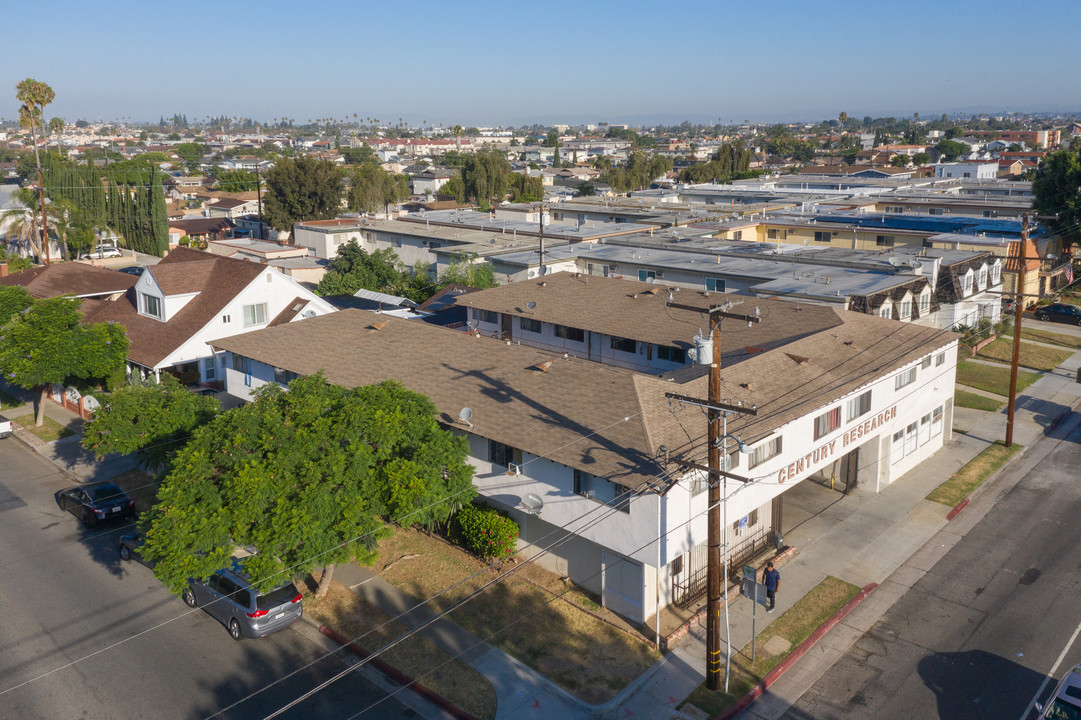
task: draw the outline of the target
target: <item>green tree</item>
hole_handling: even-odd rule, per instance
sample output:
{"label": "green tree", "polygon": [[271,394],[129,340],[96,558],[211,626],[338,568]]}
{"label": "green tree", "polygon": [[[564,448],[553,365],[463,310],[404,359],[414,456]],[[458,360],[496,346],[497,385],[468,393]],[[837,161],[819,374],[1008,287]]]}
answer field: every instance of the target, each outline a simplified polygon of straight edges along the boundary
{"label": "green tree", "polygon": [[583,181],[578,183],[575,187],[577,194],[577,196],[582,197],[592,196],[596,195],[596,186],[591,182]]}
{"label": "green tree", "polygon": [[177,145],[174,150],[175,154],[185,161],[189,171],[195,171],[202,159],[206,154],[209,149],[206,145],[193,142],[185,142]]}
{"label": "green tree", "polygon": [[255,192],[258,188],[258,180],[255,173],[244,169],[222,171],[217,177],[217,186],[218,190],[226,192],[245,192],[250,191]]}
{"label": "green tree", "polygon": [[343,174],[333,162],[305,156],[294,159],[279,158],[266,176],[264,203],[264,215],[269,225],[280,231],[290,231],[295,223],[312,220],[333,218],[340,207],[343,194]]}
{"label": "green tree", "polygon": [[510,170],[510,166],[504,153],[494,149],[484,149],[467,157],[461,171],[463,190],[466,199],[474,198],[482,208],[487,208],[493,200],[500,203],[507,195]]}
{"label": "green tree", "polygon": [[539,177],[531,177],[524,174],[511,172],[509,176],[509,184],[512,202],[537,202],[543,200],[544,196],[543,180]]}
{"label": "green tree", "polygon": [[494,268],[491,263],[484,260],[478,261],[476,254],[467,254],[457,253],[452,256],[452,262],[439,276],[441,287],[453,283],[481,289],[488,289],[498,286],[495,276]]}
{"label": "green tree", "polygon": [[59,135],[65,130],[65,124],[63,118],[55,117],[49,121],[48,128],[51,134],[56,136],[57,153],[60,154],[60,146]]}
{"label": "green tree", "polygon": [[216,399],[190,392],[171,374],[163,374],[160,383],[124,385],[111,395],[84,426],[82,445],[99,459],[111,453],[136,454],[143,465],[149,469],[158,469],[168,464],[190,438],[195,429],[210,422],[221,411],[220,404]]}
{"label": "green tree", "polygon": [[892,166],[900,168],[903,168],[907,166],[909,162],[909,157],[903,154],[894,156],[890,161]]}
{"label": "green tree", "polygon": [[365,142],[360,148],[343,148],[342,153],[347,163],[352,164],[379,164],[379,158],[370,146]]}
{"label": "green tree", "polygon": [[329,262],[327,270],[317,288],[317,293],[322,296],[351,295],[361,288],[380,292],[393,293],[399,291],[404,281],[403,272],[400,261],[392,249],[387,248],[368,253],[353,239],[338,248],[334,259]]}
{"label": "green tree", "polygon": [[915,165],[920,166],[926,165],[929,162],[930,158],[929,154],[925,152],[920,152],[912,155],[912,160]]}
{"label": "green tree", "polygon": [[49,263],[49,248],[47,228],[47,219],[44,203],[44,192],[40,157],[37,140],[37,136],[44,116],[44,107],[54,101],[55,94],[51,87],[45,83],[28,78],[16,84],[16,99],[23,103],[19,112],[21,124],[25,124],[29,127],[34,148],[34,154],[38,180],[41,211],[41,223],[39,227],[41,242],[44,249],[45,262]]}
{"label": "green tree", "polygon": [[389,210],[389,204],[401,202],[409,198],[410,194],[407,179],[401,175],[393,175],[387,172],[379,164],[365,163],[356,166],[350,179],[349,189],[346,194],[348,206],[353,210],[360,212],[376,212],[380,210]]}
{"label": "green tree", "polygon": [[326,593],[336,564],[353,560],[373,562],[383,520],[408,525],[434,526],[443,523],[474,496],[467,441],[439,427],[432,401],[391,381],[349,390],[326,383],[321,374],[292,381],[287,391],[273,384],[262,387],[251,404],[224,413],[200,428],[179,455],[159,491],[158,502],[141,522],[146,531],[145,557],[158,561],[153,573],[174,592],[180,592],[190,577],[205,578],[228,563],[234,544],[254,547],[258,553],[242,562],[260,590],[322,568],[318,594]]}
{"label": "green tree", "polygon": [[1078,225],[1081,221],[1081,153],[1075,150],[1059,150],[1046,156],[1032,177],[1033,209],[1040,215],[1053,215],[1058,217],[1049,223],[1054,230],[1062,235],[1067,251],[1079,236]]}
{"label": "green tree", "polygon": [[44,422],[45,396],[50,386],[69,383],[76,380],[103,379],[123,367],[129,343],[122,326],[113,323],[89,325],[82,324],[79,310],[80,300],[68,296],[35,300],[25,311],[12,315],[0,330],[0,372],[8,382],[25,389],[38,389],[40,393],[35,425],[41,426]]}
{"label": "green tree", "polygon": [[968,146],[963,143],[954,140],[944,139],[935,146],[936,150],[940,153],[947,162],[951,162],[955,160],[959,157],[969,152]]}
{"label": "green tree", "polygon": [[20,286],[4,286],[0,285],[0,327],[4,326],[12,316],[25,310],[32,306],[34,299],[26,289]]}

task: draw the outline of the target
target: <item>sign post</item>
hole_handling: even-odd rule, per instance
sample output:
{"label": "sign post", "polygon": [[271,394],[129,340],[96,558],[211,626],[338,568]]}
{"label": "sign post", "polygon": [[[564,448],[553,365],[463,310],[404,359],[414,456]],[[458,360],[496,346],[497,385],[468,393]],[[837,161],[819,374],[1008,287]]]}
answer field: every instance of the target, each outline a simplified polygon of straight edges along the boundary
{"label": "sign post", "polygon": [[752,599],[752,662],[756,662],[756,610],[758,602],[757,571],[752,565],[744,565],[742,569],[743,583],[743,590],[745,595]]}

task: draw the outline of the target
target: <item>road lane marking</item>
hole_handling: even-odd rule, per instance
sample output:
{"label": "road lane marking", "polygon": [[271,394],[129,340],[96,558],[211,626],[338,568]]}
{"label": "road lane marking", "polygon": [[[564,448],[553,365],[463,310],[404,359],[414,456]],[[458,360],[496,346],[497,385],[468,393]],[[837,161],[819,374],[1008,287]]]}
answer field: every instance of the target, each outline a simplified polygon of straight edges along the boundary
{"label": "road lane marking", "polygon": [[1040,696],[1044,691],[1048,683],[1052,681],[1060,665],[1073,644],[1081,633],[1081,624],[1079,624],[1058,657],[1044,681],[1027,705],[1020,719],[1025,720],[1028,716]]}

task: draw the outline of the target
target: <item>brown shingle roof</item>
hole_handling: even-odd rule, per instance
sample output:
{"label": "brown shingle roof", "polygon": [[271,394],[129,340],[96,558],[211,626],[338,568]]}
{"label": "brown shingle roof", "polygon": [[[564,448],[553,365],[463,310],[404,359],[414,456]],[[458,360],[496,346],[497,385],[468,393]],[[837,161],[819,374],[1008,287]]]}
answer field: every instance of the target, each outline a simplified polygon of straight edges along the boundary
{"label": "brown shingle roof", "polygon": [[155,367],[216,317],[228,303],[266,269],[261,264],[211,255],[201,251],[178,247],[157,265],[146,269],[167,294],[199,293],[166,322],[138,314],[134,287],[119,301],[84,304],[83,310],[88,322],[115,321],[126,327],[130,343],[128,358],[146,367]]}
{"label": "brown shingle roof", "polygon": [[[323,371],[331,382],[351,387],[393,379],[431,398],[450,424],[463,406],[473,408],[473,433],[634,488],[657,485],[664,472],[655,461],[660,444],[667,445],[674,457],[702,460],[705,454],[705,419],[700,408],[669,403],[665,391],[705,398],[707,381],[702,375],[682,383],[450,330],[423,323],[353,309],[214,341],[213,346],[303,375]],[[836,319],[824,329],[763,353],[758,346],[746,362],[722,368],[722,395],[729,401],[758,406],[758,419],[729,419],[729,431],[753,443],[781,427],[910,362],[955,341],[956,334],[823,307],[820,312]],[[780,310],[771,304],[764,326],[777,321]],[[542,373],[536,366],[550,361],[551,365]]]}
{"label": "brown shingle roof", "polygon": [[24,287],[34,298],[48,298],[68,294],[78,297],[101,296],[124,292],[137,282],[137,278],[117,271],[76,262],[67,262],[32,268],[0,278],[0,285]]}

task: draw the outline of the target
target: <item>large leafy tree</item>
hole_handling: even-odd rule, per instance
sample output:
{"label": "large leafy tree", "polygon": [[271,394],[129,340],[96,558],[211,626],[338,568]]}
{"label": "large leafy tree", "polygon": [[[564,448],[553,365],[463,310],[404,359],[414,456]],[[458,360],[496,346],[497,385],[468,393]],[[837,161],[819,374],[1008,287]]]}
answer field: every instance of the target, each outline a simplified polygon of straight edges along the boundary
{"label": "large leafy tree", "polygon": [[280,231],[290,231],[295,223],[311,220],[328,219],[335,216],[340,206],[343,193],[343,178],[341,170],[332,162],[305,156],[295,159],[279,158],[267,175],[264,202],[264,214],[269,225]]}
{"label": "large leafy tree", "polygon": [[179,455],[159,491],[158,502],[141,522],[146,530],[145,556],[157,561],[154,574],[175,592],[180,592],[190,577],[205,578],[229,562],[233,545],[254,546],[258,553],[242,562],[259,588],[267,588],[282,580],[322,569],[319,593],[326,593],[336,564],[353,560],[372,562],[383,521],[431,526],[445,521],[473,496],[472,467],[466,462],[468,443],[437,425],[435,408],[430,400],[391,381],[350,390],[326,383],[321,374],[292,381],[287,391],[273,384],[261,389],[252,403],[222,414],[199,429]]}
{"label": "large leafy tree", "polygon": [[129,342],[122,326],[111,323],[83,325],[79,311],[79,300],[66,296],[33,301],[27,308],[10,316],[0,330],[0,371],[6,380],[25,389],[38,389],[41,395],[37,410],[36,425],[44,424],[44,404],[49,386],[80,380],[106,378],[123,366]]}
{"label": "large leafy tree", "polygon": [[394,175],[387,172],[379,165],[370,163],[363,163],[355,167],[351,178],[347,197],[349,208],[356,211],[371,212],[388,209],[390,204],[400,202],[409,198],[410,194],[407,178],[402,175]]}
{"label": "large leafy tree", "polygon": [[1038,214],[1058,216],[1055,220],[1050,221],[1052,228],[1062,234],[1065,243],[1072,244],[1081,234],[1078,229],[1081,218],[1081,154],[1078,150],[1071,149],[1057,151],[1046,156],[1036,171],[1032,181],[1033,207]]}
{"label": "large leafy tree", "polygon": [[488,289],[498,286],[495,276],[494,268],[491,263],[483,260],[478,262],[476,254],[457,254],[452,257],[452,262],[439,276],[439,284],[444,287],[448,284],[455,283],[479,289]]}
{"label": "large leafy tree", "polygon": [[400,289],[403,283],[404,270],[397,256],[392,249],[387,248],[368,253],[354,239],[338,247],[335,258],[329,262],[327,270],[317,288],[317,293],[322,296],[343,295],[352,295],[362,288],[379,292],[394,293]]}
{"label": "large leafy tree", "polygon": [[173,375],[165,374],[159,383],[125,385],[112,394],[104,405],[97,410],[84,428],[82,444],[99,458],[111,453],[136,454],[146,468],[156,469],[168,464],[189,439],[195,429],[211,421],[220,411],[220,404],[216,399],[190,392]]}
{"label": "large leafy tree", "polygon": [[467,157],[461,169],[462,186],[465,198],[475,198],[480,206],[488,207],[491,201],[500,202],[505,198],[509,188],[510,165],[505,155],[500,151],[493,149],[485,149]]}

